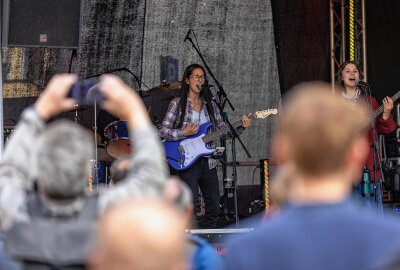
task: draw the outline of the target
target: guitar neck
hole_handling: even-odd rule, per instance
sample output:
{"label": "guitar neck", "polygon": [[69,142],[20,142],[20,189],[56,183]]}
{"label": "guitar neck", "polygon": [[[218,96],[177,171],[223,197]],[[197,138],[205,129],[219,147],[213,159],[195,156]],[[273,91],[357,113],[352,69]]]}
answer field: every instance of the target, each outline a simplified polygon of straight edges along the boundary
{"label": "guitar neck", "polygon": [[[371,116],[371,118],[370,116],[371,121],[375,119],[378,116],[384,111],[384,107],[382,104],[378,109],[374,111],[374,112]],[[396,94],[391,97],[394,103],[400,96],[400,92],[399,90]]]}
{"label": "guitar neck", "polygon": [[[230,128],[228,125],[223,126],[225,127],[219,129],[215,131],[205,135],[202,139],[205,144],[209,143],[216,140],[217,139],[223,135],[227,134],[229,132]],[[253,114],[253,117],[258,118],[264,119],[268,116],[272,114],[277,114],[277,109],[266,109],[268,110],[258,111]],[[231,125],[233,126],[237,126],[236,125],[241,123],[241,120],[238,121]]]}
{"label": "guitar neck", "polygon": [[221,136],[229,132],[229,128],[230,127],[226,126],[222,128],[210,133],[205,135],[203,138],[203,142],[206,144],[216,140],[217,139]]}

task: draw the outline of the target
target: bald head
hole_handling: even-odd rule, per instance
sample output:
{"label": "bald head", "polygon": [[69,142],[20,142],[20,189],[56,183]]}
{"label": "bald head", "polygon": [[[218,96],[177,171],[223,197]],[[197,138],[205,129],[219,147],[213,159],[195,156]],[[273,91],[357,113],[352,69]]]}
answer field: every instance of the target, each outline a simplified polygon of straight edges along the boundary
{"label": "bald head", "polygon": [[184,269],[185,263],[185,256],[184,252],[185,240],[184,234],[185,220],[184,216],[176,211],[165,202],[149,200],[136,200],[123,203],[109,210],[100,221],[99,230],[99,244],[98,248],[95,252],[94,269],[113,269],[117,270],[130,269],[154,270],[169,269]]}
{"label": "bald head", "polygon": [[332,95],[330,85],[321,83],[306,83],[300,85],[290,92],[284,103],[280,121],[280,128],[276,135],[279,137],[279,146],[275,145],[275,149],[281,148],[278,151],[283,159],[288,159],[294,163],[299,171],[307,175],[315,176],[340,170],[345,162],[346,156],[353,143],[360,138],[364,131],[363,127],[367,119],[365,110],[345,100],[338,96]]}

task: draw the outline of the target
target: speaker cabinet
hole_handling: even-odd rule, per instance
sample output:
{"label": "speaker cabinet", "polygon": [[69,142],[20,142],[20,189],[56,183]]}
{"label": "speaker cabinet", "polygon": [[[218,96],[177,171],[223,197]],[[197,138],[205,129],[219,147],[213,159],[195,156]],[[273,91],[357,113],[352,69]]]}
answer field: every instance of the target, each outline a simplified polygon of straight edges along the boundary
{"label": "speaker cabinet", "polygon": [[[237,185],[237,200],[238,214],[239,218],[244,218],[259,212],[265,208],[263,200],[263,193],[262,186],[258,185]],[[229,197],[225,203],[227,203],[228,214],[235,214],[234,197]]]}
{"label": "speaker cabinet", "polygon": [[79,38],[81,19],[81,0],[3,0],[2,46],[29,47],[42,47],[65,48],[78,48],[79,44]]}

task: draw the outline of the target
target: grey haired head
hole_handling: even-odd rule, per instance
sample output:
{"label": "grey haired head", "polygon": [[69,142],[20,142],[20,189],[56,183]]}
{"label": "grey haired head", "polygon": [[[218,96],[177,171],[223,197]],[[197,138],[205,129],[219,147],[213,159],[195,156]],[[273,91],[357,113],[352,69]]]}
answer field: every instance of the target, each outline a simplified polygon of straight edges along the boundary
{"label": "grey haired head", "polygon": [[71,199],[84,195],[87,187],[87,177],[89,162],[93,155],[93,142],[90,137],[88,131],[74,123],[70,121],[60,120],[49,125],[47,129],[40,138],[38,144],[38,154],[37,158],[38,174],[38,182],[40,190],[48,197],[56,199]]}

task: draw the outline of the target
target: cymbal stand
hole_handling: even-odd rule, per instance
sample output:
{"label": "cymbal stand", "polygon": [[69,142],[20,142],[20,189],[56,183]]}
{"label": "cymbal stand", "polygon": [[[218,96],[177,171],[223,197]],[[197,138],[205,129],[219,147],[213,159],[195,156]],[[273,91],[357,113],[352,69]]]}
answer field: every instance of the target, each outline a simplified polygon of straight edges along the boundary
{"label": "cymbal stand", "polygon": [[94,132],[94,140],[95,156],[94,175],[95,175],[93,180],[96,184],[96,192],[100,191],[99,190],[98,186],[99,187],[98,166],[98,157],[97,144],[98,146],[97,137],[97,105],[95,100],[94,103],[94,124],[93,128]]}
{"label": "cymbal stand", "polygon": [[78,124],[80,123],[80,119],[78,115],[78,109],[79,105],[77,104],[75,104],[74,107],[75,107],[75,111],[74,122]]}

